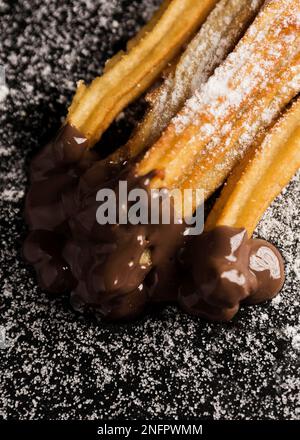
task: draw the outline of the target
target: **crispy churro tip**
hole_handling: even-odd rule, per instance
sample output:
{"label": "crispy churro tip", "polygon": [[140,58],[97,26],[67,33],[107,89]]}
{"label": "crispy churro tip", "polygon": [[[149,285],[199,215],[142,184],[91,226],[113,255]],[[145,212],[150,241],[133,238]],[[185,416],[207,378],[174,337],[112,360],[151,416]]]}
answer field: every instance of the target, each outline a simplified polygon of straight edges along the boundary
{"label": "crispy churro tip", "polygon": [[218,0],[203,0],[199,3],[192,0],[173,0],[164,2],[160,10],[149,25],[129,44],[127,52],[119,54],[108,64],[102,77],[97,77],[88,87],[80,84],[68,114],[67,122],[83,133],[89,141],[90,148],[99,140],[102,134],[118,114],[131,102],[148,88],[159,75],[170,60],[178,54],[182,47],[190,38],[207,16]]}
{"label": "crispy churro tip", "polygon": [[284,114],[266,136],[264,140],[260,146],[249,151],[242,162],[233,170],[229,179],[206,222],[206,230],[222,225],[238,228],[242,227],[246,229],[250,238],[263,214],[275,198],[288,183],[300,167],[300,97],[291,108]]}
{"label": "crispy churro tip", "polygon": [[[150,32],[151,32],[162,16],[165,12],[172,0],[164,0],[159,8],[153,15],[149,22],[144,25],[136,35],[127,42],[126,47],[128,53],[131,50]],[[123,49],[115,55],[110,59],[106,61],[104,72],[107,72],[119,62],[126,53]]]}

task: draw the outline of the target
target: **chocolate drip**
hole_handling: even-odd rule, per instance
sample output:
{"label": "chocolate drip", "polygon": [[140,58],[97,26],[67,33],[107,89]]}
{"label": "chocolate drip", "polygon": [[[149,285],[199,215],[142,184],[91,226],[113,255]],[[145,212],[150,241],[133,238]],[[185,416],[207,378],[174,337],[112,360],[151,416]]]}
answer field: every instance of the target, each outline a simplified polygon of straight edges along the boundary
{"label": "chocolate drip", "polygon": [[[116,165],[108,160],[99,160],[98,156],[87,149],[87,140],[73,127],[65,125],[55,140],[49,143],[34,160],[31,167],[31,184],[26,199],[25,216],[30,232],[24,244],[23,254],[27,261],[35,267],[40,285],[46,290],[52,293],[70,292],[71,303],[75,309],[82,311],[90,309],[109,319],[128,319],[140,315],[149,303],[156,303],[178,301],[186,311],[212,319],[229,319],[238,311],[240,302],[256,303],[272,297],[282,286],[283,265],[279,253],[268,243],[256,240],[248,240],[245,231],[228,228],[219,228],[194,239],[188,244],[184,233],[186,225],[173,222],[169,225],[160,224],[136,225],[100,225],[95,218],[99,205],[95,197],[101,187],[116,190],[119,180],[127,180],[128,190],[139,188],[147,190],[151,176],[137,177],[131,164]],[[179,264],[178,253],[183,256],[184,265]]]}

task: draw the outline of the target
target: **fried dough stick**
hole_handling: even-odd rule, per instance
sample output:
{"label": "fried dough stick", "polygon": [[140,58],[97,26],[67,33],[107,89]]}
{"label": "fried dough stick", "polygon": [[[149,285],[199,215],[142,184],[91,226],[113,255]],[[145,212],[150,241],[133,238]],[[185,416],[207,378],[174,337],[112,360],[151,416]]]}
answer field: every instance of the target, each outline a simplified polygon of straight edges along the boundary
{"label": "fried dough stick", "polygon": [[129,44],[127,53],[118,55],[109,63],[103,75],[97,78],[87,87],[83,82],[79,82],[77,91],[69,110],[67,122],[81,132],[88,139],[90,148],[99,140],[102,134],[122,109],[142,93],[153,83],[167,64],[178,54],[182,47],[191,37],[205,19],[218,0],[204,0],[200,1],[188,0],[170,0],[163,3],[162,8],[146,28],[139,33],[137,37]]}

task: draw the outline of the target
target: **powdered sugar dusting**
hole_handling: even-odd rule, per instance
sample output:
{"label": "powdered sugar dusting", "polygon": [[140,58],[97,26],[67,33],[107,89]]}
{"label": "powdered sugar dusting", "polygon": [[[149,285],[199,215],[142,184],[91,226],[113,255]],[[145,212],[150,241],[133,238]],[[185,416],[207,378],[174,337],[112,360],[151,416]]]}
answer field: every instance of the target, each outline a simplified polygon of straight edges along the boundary
{"label": "powdered sugar dusting", "polygon": [[[300,4],[287,0],[283,1],[273,0],[261,12],[236,49],[186,104],[183,110],[174,119],[172,124],[163,136],[163,142],[171,144],[173,148],[168,151],[165,161],[168,165],[165,179],[168,183],[168,175],[172,176],[172,172],[180,167],[182,171],[180,179],[185,178],[184,187],[198,186],[206,190],[208,194],[220,184],[234,164],[241,158],[257,136],[277,118],[283,108],[300,90],[299,76],[300,72],[299,53],[299,30],[293,16],[300,9]],[[151,154],[159,159],[159,142],[150,150],[147,160],[151,160]],[[211,183],[207,183],[206,167],[210,164],[212,168]],[[231,129],[224,135],[224,126],[228,127],[228,122],[232,124]],[[292,48],[285,40],[287,35],[293,42]],[[207,132],[207,124],[214,128]]]}
{"label": "powdered sugar dusting", "polygon": [[4,85],[0,85],[0,102],[3,102],[5,100],[9,93],[9,89]]}
{"label": "powdered sugar dusting", "polygon": [[[215,131],[218,131],[220,122],[234,109],[238,110],[242,102],[251,95],[258,85],[263,88],[267,85],[271,69],[276,65],[286,47],[282,38],[273,38],[281,34],[289,37],[290,41],[296,44],[297,34],[294,28],[286,31],[299,6],[289,0],[279,1],[273,0],[269,6],[272,13],[272,4],[276,12],[274,19],[264,26],[264,31],[260,30],[262,19],[257,19],[248,32],[248,36],[254,36],[254,41],[246,37],[239,45],[236,51],[230,54],[227,60],[215,73],[188,102],[183,111],[174,120],[176,132],[180,134],[188,125],[195,122],[195,111],[200,115],[203,111],[207,120],[214,121]],[[286,15],[288,7],[292,8],[288,14],[288,19],[280,19],[281,16]],[[263,40],[267,40],[264,46],[259,43]],[[239,81],[235,80],[238,72]],[[296,87],[298,83],[295,76]],[[264,11],[260,16],[265,16]],[[272,32],[268,37],[271,28]],[[201,121],[201,116],[197,119]]]}
{"label": "powdered sugar dusting", "polygon": [[[226,57],[229,52],[234,46],[265,0],[221,0],[213,10],[199,32],[186,49],[175,68],[168,74],[163,83],[155,92],[154,97],[152,92],[148,98],[151,104],[150,122],[146,116],[146,120],[138,127],[137,141],[141,142],[138,134],[143,133],[143,142],[147,146],[154,142],[167,126],[173,117],[200,86],[205,83],[214,70]],[[190,119],[182,115],[182,119],[186,125]]]}
{"label": "powdered sugar dusting", "polygon": [[[222,183],[230,170],[244,154],[254,141],[279,115],[281,111],[300,90],[298,79],[300,73],[299,52],[299,28],[294,17],[300,8],[300,4],[291,0],[271,0],[262,10],[236,48],[226,59],[205,84],[200,87],[188,101],[157,142],[147,152],[138,169],[139,171],[146,172],[156,167],[165,168],[164,185],[181,185],[186,188],[202,187],[208,195]],[[211,169],[208,177],[207,168]],[[286,43],[287,35],[290,42]]]}

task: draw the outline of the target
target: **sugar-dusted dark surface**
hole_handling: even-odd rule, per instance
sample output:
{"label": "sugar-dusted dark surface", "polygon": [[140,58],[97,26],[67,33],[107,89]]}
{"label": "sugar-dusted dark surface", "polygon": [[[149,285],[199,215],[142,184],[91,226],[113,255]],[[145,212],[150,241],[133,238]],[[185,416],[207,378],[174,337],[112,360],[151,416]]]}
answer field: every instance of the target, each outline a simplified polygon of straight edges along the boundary
{"label": "sugar-dusted dark surface", "polygon": [[[66,298],[52,299],[38,288],[33,274],[20,257],[20,250],[26,230],[22,216],[29,160],[58,128],[73,94],[77,79],[90,80],[99,73],[106,58],[119,49],[151,13],[160,0],[128,1],[124,0],[20,1],[0,0],[0,64],[5,66],[7,87],[0,85],[0,169],[1,243],[0,272],[1,278],[0,323],[6,330],[7,348],[0,351],[0,418],[78,418],[85,419],[126,417],[169,418],[192,417],[249,419],[253,418],[292,419],[300,417],[299,396],[300,391],[299,368],[300,336],[299,309],[300,276],[299,213],[300,176],[298,175],[267,212],[258,229],[259,236],[271,241],[280,248],[286,261],[287,282],[281,295],[269,304],[243,309],[231,324],[211,324],[186,316],[173,307],[156,311],[137,322],[126,325],[110,325],[74,314]],[[133,106],[126,119],[120,118],[118,126],[125,136],[131,126],[139,107]]]}

